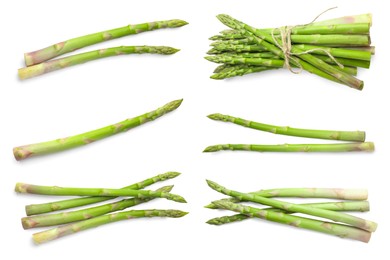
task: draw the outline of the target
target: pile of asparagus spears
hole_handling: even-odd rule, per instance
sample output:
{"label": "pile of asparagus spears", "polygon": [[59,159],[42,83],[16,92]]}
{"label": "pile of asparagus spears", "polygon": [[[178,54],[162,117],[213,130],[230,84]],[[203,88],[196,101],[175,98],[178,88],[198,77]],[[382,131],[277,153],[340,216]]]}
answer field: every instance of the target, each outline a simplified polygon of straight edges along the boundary
{"label": "pile of asparagus spears", "polygon": [[220,21],[232,29],[223,31],[218,35],[213,36],[209,39],[215,41],[211,44],[212,49],[207,52],[213,56],[204,57],[210,61],[223,64],[215,69],[212,79],[222,79],[286,67],[296,74],[304,70],[329,80],[346,85],[355,89],[362,90],[364,83],[355,77],[357,73],[357,68],[369,68],[371,57],[376,50],[371,44],[369,32],[372,22],[371,14],[357,15],[310,23],[305,25],[289,26],[277,28],[258,29],[224,14],[216,16]]}
{"label": "pile of asparagus spears", "polygon": [[18,70],[19,78],[23,80],[67,67],[106,57],[128,54],[140,54],[147,53],[168,55],[175,53],[180,50],[171,47],[163,46],[122,46],[102,49],[74,55],[63,58],[50,60],[59,56],[87,46],[129,35],[165,28],[174,28],[183,26],[188,24],[186,21],[174,19],[172,20],[158,21],[131,25],[91,34],[63,41],[39,50],[27,53],[24,56],[26,67]]}
{"label": "pile of asparagus spears", "polygon": [[317,130],[296,128],[285,126],[278,126],[261,123],[227,115],[217,113],[207,116],[211,119],[219,121],[228,122],[257,130],[283,135],[311,138],[344,141],[348,141],[343,143],[319,144],[279,144],[275,145],[253,144],[221,144],[209,146],[202,152],[215,152],[223,150],[238,150],[262,152],[352,152],[363,151],[370,152],[374,151],[375,147],[373,142],[365,142],[366,134],[364,131],[348,131],[326,130]]}
{"label": "pile of asparagus spears", "polygon": [[182,99],[172,101],[157,109],[133,118],[129,118],[123,121],[104,127],[70,137],[55,139],[55,140],[21,146],[12,148],[15,159],[19,161],[32,157],[66,150],[89,144],[96,141],[128,130],[154,120],[178,108],[182,104]]}
{"label": "pile of asparagus spears", "polygon": [[[188,213],[178,210],[162,210],[154,209],[121,211],[127,208],[150,201],[156,198],[163,198],[182,203],[186,203],[185,199],[178,195],[170,193],[173,187],[172,185],[162,187],[154,191],[148,190],[144,190],[144,188],[158,182],[174,178],[181,174],[177,172],[167,172],[128,186],[120,189],[90,188],[68,188],[53,186],[41,186],[22,183],[17,183],[14,190],[18,193],[24,193],[46,195],[73,196],[84,196],[82,197],[40,204],[27,205],[25,209],[27,217],[23,217],[21,220],[24,229],[62,225],[57,227],[33,234],[33,239],[35,243],[40,244],[46,242],[87,229],[122,220],[129,220],[137,218],[152,217],[162,217],[179,218]],[[119,197],[132,197],[94,207],[93,204],[118,198]],[[49,214],[48,213],[79,207],[89,206],[91,207],[78,210]],[[117,213],[109,214],[113,212]]]}
{"label": "pile of asparagus spears", "polygon": [[[221,193],[232,197],[215,201],[204,207],[212,209],[224,209],[240,213],[235,215],[215,218],[208,220],[207,224],[220,225],[252,218],[258,218],[324,233],[344,238],[352,239],[368,243],[372,234],[377,229],[377,223],[348,214],[342,212],[344,211],[369,211],[369,204],[367,200],[367,191],[359,189],[339,189],[317,188],[289,188],[264,190],[248,193],[243,193],[238,191],[230,190],[212,181],[207,180],[209,187]],[[325,198],[334,199],[339,201],[316,203],[300,204],[296,204],[274,199],[271,197]],[[316,219],[291,215],[295,213],[301,213],[334,221],[335,222],[327,222]],[[262,204],[272,208],[258,208],[239,204],[246,201]]]}

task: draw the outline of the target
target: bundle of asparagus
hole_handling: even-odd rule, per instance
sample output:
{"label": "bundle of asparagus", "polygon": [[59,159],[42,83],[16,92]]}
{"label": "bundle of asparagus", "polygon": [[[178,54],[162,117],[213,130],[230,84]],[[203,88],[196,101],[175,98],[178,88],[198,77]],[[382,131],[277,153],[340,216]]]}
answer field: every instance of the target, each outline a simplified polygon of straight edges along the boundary
{"label": "bundle of asparagus", "polygon": [[216,68],[211,79],[223,79],[273,69],[285,67],[296,74],[304,70],[335,82],[343,84],[362,91],[364,82],[354,77],[357,73],[357,67],[369,68],[371,57],[376,50],[371,44],[369,32],[372,22],[371,14],[349,16],[323,21],[310,23],[305,25],[289,26],[272,29],[258,29],[221,13],[217,18],[232,30],[223,30],[219,35],[212,36],[209,40],[214,40],[208,53],[214,56],[204,57],[210,61],[224,64]]}
{"label": "bundle of asparagus", "polygon": [[[175,172],[167,172],[120,189],[82,188],[69,188],[41,186],[21,183],[16,183],[15,190],[18,193],[25,193],[46,195],[77,196],[89,196],[41,204],[27,205],[25,209],[27,216],[22,218],[22,224],[24,229],[61,225],[61,226],[37,233],[33,234],[33,241],[38,244],[46,242],[87,229],[118,221],[146,217],[169,217],[176,218],[184,216],[187,212],[176,210],[159,210],[155,209],[147,210],[139,210],[121,211],[127,208],[150,201],[156,198],[163,198],[182,203],[186,202],[184,198],[176,194],[168,193],[172,190],[173,186],[165,186],[154,191],[142,189],[157,182],[163,181],[177,177],[181,173]],[[118,197],[134,197],[124,199],[114,202],[92,207],[91,205],[97,203],[117,198]],[[90,205],[91,207],[78,210],[51,214],[43,214],[72,208]],[[112,214],[107,213],[117,212]]]}
{"label": "bundle of asparagus", "polygon": [[[248,193],[244,193],[228,189],[214,182],[207,180],[209,187],[221,193],[233,197],[231,198],[214,201],[205,208],[231,210],[240,214],[215,218],[207,221],[208,224],[219,225],[244,220],[250,218],[258,218],[324,233],[337,236],[344,238],[348,238],[364,242],[368,242],[372,233],[377,229],[377,223],[343,213],[343,211],[369,211],[369,205],[367,200],[367,191],[358,189],[327,189],[323,188],[319,189],[307,188],[291,188],[264,190]],[[341,200],[351,200],[346,201],[300,204],[296,204],[274,199],[271,197],[288,197],[311,198],[327,198]],[[290,215],[296,213],[301,213],[312,216],[321,217],[335,222],[327,222],[309,218]],[[272,208],[257,208],[238,204],[243,201],[258,203]]]}
{"label": "bundle of asparagus", "polygon": [[65,150],[89,144],[96,141],[128,130],[154,120],[178,108],[182,104],[182,99],[170,102],[155,110],[136,117],[127,119],[118,123],[94,130],[73,136],[67,137],[45,142],[21,146],[13,148],[13,153],[16,160],[21,160],[35,156],[42,155]]}
{"label": "bundle of asparagus", "polygon": [[53,60],[51,59],[78,49],[105,41],[148,31],[165,28],[174,28],[183,26],[188,24],[186,21],[175,19],[174,20],[158,21],[131,25],[91,34],[75,38],[55,44],[39,50],[24,54],[26,67],[18,70],[19,79],[25,79],[41,75],[52,71],[98,59],[113,56],[125,54],[139,54],[146,53],[163,54],[167,55],[175,53],[180,50],[171,47],[161,46],[123,46],[97,50]]}
{"label": "bundle of asparagus", "polygon": [[239,150],[263,152],[342,152],[365,151],[370,152],[374,151],[374,143],[370,142],[365,142],[365,132],[361,131],[346,131],[324,130],[318,130],[294,128],[286,126],[278,126],[260,123],[227,115],[226,116],[218,113],[207,116],[211,119],[225,122],[229,122],[250,128],[271,133],[292,136],[312,138],[345,141],[353,141],[346,143],[320,144],[286,144],[272,145],[250,144],[225,144],[213,145],[205,148],[204,152],[214,152],[224,150]]}

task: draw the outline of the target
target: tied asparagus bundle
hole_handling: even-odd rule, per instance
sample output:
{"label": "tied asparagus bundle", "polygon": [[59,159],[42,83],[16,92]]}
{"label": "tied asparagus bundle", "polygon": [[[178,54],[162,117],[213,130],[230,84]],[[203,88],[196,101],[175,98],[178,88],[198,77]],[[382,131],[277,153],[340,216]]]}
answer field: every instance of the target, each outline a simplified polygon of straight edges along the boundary
{"label": "tied asparagus bundle", "polygon": [[180,50],[171,47],[163,46],[123,46],[97,50],[70,56],[64,58],[52,60],[54,58],[81,48],[102,42],[126,36],[164,28],[176,28],[188,24],[186,21],[176,19],[172,20],[158,21],[131,25],[91,34],[63,41],[39,50],[27,53],[24,56],[26,67],[18,70],[19,79],[26,79],[64,68],[75,65],[102,58],[126,54],[140,54],[147,53],[168,55],[175,53]]}
{"label": "tied asparagus bundle", "polygon": [[228,115],[216,113],[208,116],[210,119],[218,121],[229,122],[239,125],[257,130],[278,134],[301,137],[321,139],[343,141],[349,141],[346,143],[316,144],[280,144],[274,145],[252,144],[219,144],[206,147],[203,152],[215,152],[223,150],[238,150],[264,152],[352,152],[363,151],[370,152],[374,151],[374,142],[365,142],[366,134],[364,131],[347,131],[325,130],[319,130],[295,128],[286,126],[278,126],[256,122]]}
{"label": "tied asparagus bundle", "polygon": [[[344,238],[348,238],[368,243],[372,234],[377,229],[377,223],[344,213],[346,211],[369,211],[369,204],[367,200],[367,191],[359,189],[299,188],[291,188],[264,190],[248,193],[244,193],[228,189],[212,181],[207,180],[207,184],[213,189],[225,195],[232,197],[215,201],[204,207],[212,209],[223,209],[233,211],[239,214],[214,218],[207,221],[208,224],[219,225],[245,220],[251,218],[258,218],[324,233]],[[273,197],[325,198],[336,199],[340,201],[334,202],[296,204],[275,199]],[[270,208],[259,208],[242,205],[240,202],[249,201],[263,205],[270,206]],[[319,217],[330,220],[329,222],[305,217],[295,216],[294,213],[302,213],[309,216]]]}
{"label": "tied asparagus bundle", "polygon": [[178,108],[182,104],[182,99],[170,102],[155,110],[136,117],[127,119],[118,123],[94,130],[73,136],[67,137],[45,142],[20,146],[13,149],[13,153],[16,160],[21,160],[35,156],[42,155],[65,150],[89,144],[96,141],[128,130],[154,120]]}
{"label": "tied asparagus bundle", "polygon": [[298,74],[304,70],[335,82],[343,84],[358,90],[363,90],[364,82],[356,78],[357,68],[369,68],[371,57],[375,52],[375,48],[371,46],[370,29],[372,22],[371,14],[354,15],[323,21],[310,23],[305,25],[289,26],[274,28],[258,29],[224,14],[220,14],[216,17],[225,25],[232,29],[223,31],[218,35],[213,36],[209,39],[215,41],[211,44],[212,49],[207,52],[212,56],[204,57],[210,61],[223,64],[215,70],[212,79],[222,79],[279,68],[288,68],[291,72]]}
{"label": "tied asparagus bundle", "polygon": [[[39,244],[53,240],[73,233],[113,222],[124,220],[129,220],[134,218],[153,217],[167,217],[176,218],[184,216],[187,212],[176,210],[159,210],[155,209],[145,210],[137,210],[123,211],[123,210],[152,200],[156,198],[164,198],[182,203],[186,203],[185,199],[178,195],[170,193],[173,186],[165,186],[160,188],[155,191],[143,190],[146,187],[158,182],[174,178],[181,174],[177,172],[167,172],[120,189],[74,188],[63,188],[55,186],[51,187],[19,183],[16,184],[15,189],[16,193],[23,193],[47,195],[58,195],[89,196],[47,203],[31,205],[27,205],[25,209],[27,216],[22,218],[22,225],[24,229],[62,225],[61,226],[33,234],[33,239],[35,243]],[[73,208],[83,206],[90,206],[90,207],[72,211],[49,214],[44,213]],[[123,197],[132,197],[97,206],[91,206],[96,203],[116,199],[118,196]]]}

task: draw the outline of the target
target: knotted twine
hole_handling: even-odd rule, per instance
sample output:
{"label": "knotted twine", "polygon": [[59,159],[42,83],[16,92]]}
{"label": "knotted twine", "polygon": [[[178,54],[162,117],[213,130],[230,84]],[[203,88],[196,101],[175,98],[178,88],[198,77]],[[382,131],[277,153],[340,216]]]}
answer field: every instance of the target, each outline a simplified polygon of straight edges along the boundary
{"label": "knotted twine", "polygon": [[[301,25],[291,26],[283,26],[278,28],[274,28],[271,32],[271,35],[275,45],[280,49],[281,49],[284,55],[284,68],[287,68],[291,72],[295,74],[300,74],[303,70],[302,66],[299,62],[294,56],[299,56],[305,54],[309,54],[317,51],[321,51],[325,53],[333,62],[341,68],[345,67],[340,63],[337,60],[330,52],[324,49],[319,48],[306,51],[298,52],[291,52],[292,45],[291,38],[292,31],[295,27],[302,26],[307,26],[313,24],[320,16],[329,11],[338,7],[332,7],[322,12],[318,15],[309,23]],[[293,70],[290,64],[290,61],[294,61],[298,66],[298,70]],[[275,36],[275,31],[279,29],[279,33],[281,40],[281,45]]]}

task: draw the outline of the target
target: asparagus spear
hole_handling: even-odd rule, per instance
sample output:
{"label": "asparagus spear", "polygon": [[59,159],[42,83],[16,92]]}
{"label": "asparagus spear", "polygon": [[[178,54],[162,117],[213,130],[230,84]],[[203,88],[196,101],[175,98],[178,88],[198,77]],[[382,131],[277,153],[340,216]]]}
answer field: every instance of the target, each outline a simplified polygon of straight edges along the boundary
{"label": "asparagus spear", "polygon": [[[207,180],[209,187],[223,194],[241,199],[258,203],[276,208],[293,212],[301,213],[324,218],[343,223],[351,225],[358,228],[373,232],[376,230],[377,224],[374,222],[370,221],[350,215],[344,213],[321,209],[281,201],[273,199],[267,198],[252,194],[237,192],[239,191],[230,190],[214,182]],[[221,204],[216,204],[219,206]]]}
{"label": "asparagus spear", "polygon": [[[291,42],[298,44],[312,44],[321,45],[344,46],[369,46],[371,42],[369,35],[352,35],[328,34],[324,35],[320,34],[308,34],[310,35],[302,34],[291,34]],[[256,44],[256,40],[252,37],[245,37],[247,38],[230,40],[225,43],[234,45],[241,44]],[[269,34],[273,33],[277,39],[280,39],[280,34],[279,36],[280,30],[269,31],[259,30],[262,33],[269,33]],[[218,46],[223,43],[213,44],[214,47]],[[279,31],[279,33],[274,33]]]}
{"label": "asparagus spear", "polygon": [[51,241],[58,238],[91,228],[97,227],[106,224],[118,221],[124,220],[128,220],[136,218],[149,217],[168,217],[177,218],[182,217],[188,213],[183,211],[175,210],[155,210],[133,210],[122,212],[104,215],[74,223],[62,226],[33,234],[33,239],[35,243],[39,244]]}
{"label": "asparagus spear", "polygon": [[105,41],[118,38],[129,35],[136,34],[147,31],[150,31],[162,28],[174,28],[183,26],[189,23],[182,20],[174,19],[175,20],[158,21],[146,23],[130,25],[106,31],[91,34],[75,38],[52,45],[43,49],[28,53],[25,53],[25,62],[27,66],[29,66],[43,62],[66,53],[88,46]]}
{"label": "asparagus spear", "polygon": [[210,146],[206,148],[203,152],[215,152],[223,150],[242,150],[246,151],[269,152],[354,152],[363,151],[370,152],[374,151],[374,143],[370,142],[365,142],[363,143],[358,143],[324,144],[287,144],[271,145],[237,144],[222,144]]}
{"label": "asparagus spear", "polygon": [[178,108],[183,99],[170,102],[157,109],[134,118],[129,119],[95,130],[66,138],[62,138],[50,141],[21,146],[13,149],[14,156],[17,161],[35,156],[42,155],[65,150],[92,143],[93,142],[125,131],[156,119]]}
{"label": "asparagus spear", "polygon": [[[25,209],[27,216],[35,215],[40,214],[61,210],[77,207],[88,205],[113,199],[117,197],[99,197],[95,196],[93,197],[85,197],[74,199],[70,199],[54,202],[49,203],[26,205]],[[142,189],[153,184],[157,182],[163,181],[175,178],[181,174],[177,172],[165,172],[167,173],[157,175],[151,178],[146,179],[142,181],[122,188],[123,189],[131,189],[135,190]]]}
{"label": "asparagus spear", "polygon": [[[326,198],[330,199],[353,200],[360,200],[358,201],[366,200],[368,196],[368,193],[366,189],[351,189],[329,188],[281,188],[277,189],[273,189],[261,190],[248,193],[255,195],[268,198],[277,197],[286,197],[293,198],[291,197],[304,198]],[[236,203],[242,201],[237,198],[230,198],[226,200]],[[215,209],[215,205],[213,202],[206,206],[206,208]]]}
{"label": "asparagus spear", "polygon": [[[84,220],[103,215],[109,213],[122,210],[139,204],[147,202],[154,199],[150,197],[141,199],[137,198],[126,199],[119,201],[98,206],[80,210],[68,212],[53,214],[40,215],[36,216],[24,217],[21,219],[22,225],[24,229],[28,229],[38,227],[51,226],[65,224],[78,221]],[[167,193],[172,190],[173,186],[165,186],[161,188],[156,190],[156,192],[163,192]]]}
{"label": "asparagus spear", "polygon": [[15,192],[20,193],[25,193],[45,195],[68,196],[106,196],[110,197],[117,196],[129,196],[143,199],[144,198],[163,198],[177,202],[186,203],[185,199],[179,195],[163,192],[159,192],[148,190],[117,189],[97,188],[77,188],[69,187],[47,186],[35,185],[23,183],[16,183],[15,188]]}
{"label": "asparagus spear", "polygon": [[116,47],[104,49],[96,50],[84,53],[74,55],[63,58],[53,60],[44,62],[31,66],[19,69],[18,72],[19,78],[22,80],[30,78],[44,74],[64,68],[102,58],[121,55],[126,54],[138,54],[147,53],[162,54],[167,55],[175,53],[180,50],[170,47],[162,46],[123,46],[119,47]]}
{"label": "asparagus spear", "polygon": [[263,210],[256,208],[237,204],[226,201],[220,201],[215,203],[217,203],[218,207],[237,212],[253,217],[264,219],[271,221],[280,223],[285,224],[296,227],[320,232],[345,238],[349,238],[367,243],[370,239],[371,233],[365,230],[353,227],[335,223],[327,222],[301,217],[291,215],[280,212],[275,212]]}
{"label": "asparagus spear", "polygon": [[294,128],[286,126],[285,127],[266,124],[255,122],[240,118],[235,117],[228,115],[223,115],[218,113],[216,114],[207,115],[209,119],[216,120],[225,122],[229,122],[246,127],[262,131],[270,132],[271,133],[285,135],[302,137],[322,139],[363,142],[365,141],[365,132],[361,131],[346,131],[324,130],[317,130]]}
{"label": "asparagus spear", "polygon": [[[301,204],[301,205],[335,211],[359,211],[363,212],[365,211],[369,211],[369,203],[366,201],[353,201],[349,202],[343,202],[313,203]],[[214,225],[221,225],[234,222],[245,220],[251,218],[250,216],[243,214],[235,214],[235,215],[219,217],[208,220],[206,223]],[[271,208],[265,208],[264,211],[281,212],[287,214],[291,214],[291,212],[279,209]],[[213,204],[213,209],[218,208],[218,204]],[[221,201],[227,201],[232,202],[232,201],[226,199]]]}

